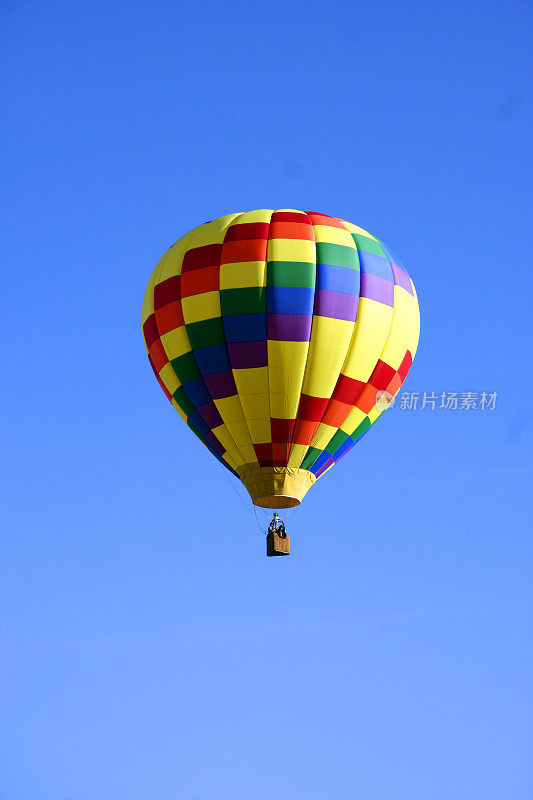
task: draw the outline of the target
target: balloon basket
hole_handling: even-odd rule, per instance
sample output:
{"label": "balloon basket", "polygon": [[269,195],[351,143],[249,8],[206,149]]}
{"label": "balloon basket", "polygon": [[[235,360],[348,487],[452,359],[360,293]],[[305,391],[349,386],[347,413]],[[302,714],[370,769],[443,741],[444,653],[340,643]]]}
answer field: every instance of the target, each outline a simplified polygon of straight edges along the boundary
{"label": "balloon basket", "polygon": [[290,541],[288,535],[281,536],[274,532],[269,532],[267,535],[267,557],[290,555]]}

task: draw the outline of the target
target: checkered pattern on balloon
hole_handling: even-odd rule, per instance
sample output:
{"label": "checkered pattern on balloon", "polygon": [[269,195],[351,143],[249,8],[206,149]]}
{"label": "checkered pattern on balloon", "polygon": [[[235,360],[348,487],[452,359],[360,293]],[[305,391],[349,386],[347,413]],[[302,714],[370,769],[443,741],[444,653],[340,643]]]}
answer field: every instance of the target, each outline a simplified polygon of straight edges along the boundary
{"label": "checkered pattern on balloon", "polygon": [[240,478],[255,504],[278,509],[298,504],[308,489],[363,437],[387,407],[382,398],[396,396],[411,366],[419,337],[419,312],[415,289],[406,270],[382,242],[355,224],[323,214],[290,210],[258,210],[225,216],[201,225],[183,236],[162,257],[148,282],[143,305],[143,333],[150,363],[167,398],[195,434],[225,467]]}

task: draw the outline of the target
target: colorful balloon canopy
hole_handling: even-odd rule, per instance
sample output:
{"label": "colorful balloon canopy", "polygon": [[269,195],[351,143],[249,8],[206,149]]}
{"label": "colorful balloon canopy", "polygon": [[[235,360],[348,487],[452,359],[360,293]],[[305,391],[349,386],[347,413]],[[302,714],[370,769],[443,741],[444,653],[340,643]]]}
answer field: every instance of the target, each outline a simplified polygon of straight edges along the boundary
{"label": "colorful balloon canopy", "polygon": [[413,283],[404,268],[380,240],[353,224],[324,214],[289,210],[258,210],[227,215],[199,226],[179,239],[162,257],[148,282],[143,305],[143,332],[150,363],[166,396],[191,429],[221,463],[240,478],[257,506],[281,508],[297,505],[314,482],[344,456],[371,427],[400,388],[412,364],[419,336],[419,310]]}

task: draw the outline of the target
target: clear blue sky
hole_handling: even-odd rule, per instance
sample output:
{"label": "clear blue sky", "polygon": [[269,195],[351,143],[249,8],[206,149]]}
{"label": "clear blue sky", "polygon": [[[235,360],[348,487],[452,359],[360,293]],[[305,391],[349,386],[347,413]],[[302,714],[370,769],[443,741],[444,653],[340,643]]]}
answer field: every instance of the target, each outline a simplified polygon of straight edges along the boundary
{"label": "clear blue sky", "polygon": [[[3,755],[2,800],[529,800],[533,793],[530,599],[533,559],[530,530],[531,368],[527,366],[531,315],[530,143],[533,117],[528,46],[532,9],[526,2],[330,3],[29,2],[6,0],[3,10],[3,400]],[[418,289],[422,316],[421,346],[404,390],[499,392],[495,411],[392,410],[355,449],[317,484],[290,518],[291,558],[266,559],[259,531],[217,463],[182,423],[156,384],[144,354],[139,310],[146,281],[161,253],[190,227],[222,214],[262,207],[313,209],[350,219],[386,241],[403,259]]]}

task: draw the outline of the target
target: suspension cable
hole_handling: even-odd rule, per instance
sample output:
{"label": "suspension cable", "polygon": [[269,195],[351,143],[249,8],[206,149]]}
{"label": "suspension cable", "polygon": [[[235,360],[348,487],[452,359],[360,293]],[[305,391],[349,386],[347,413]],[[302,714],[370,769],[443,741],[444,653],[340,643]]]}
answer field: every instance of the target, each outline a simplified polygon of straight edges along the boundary
{"label": "suspension cable", "polygon": [[257,512],[255,504],[253,506],[253,513],[246,501],[245,501],[229,476],[225,467],[219,462],[220,467],[222,470],[225,476],[239,500],[246,510],[255,520],[261,534],[265,536],[265,532],[259,521],[257,516]]}

